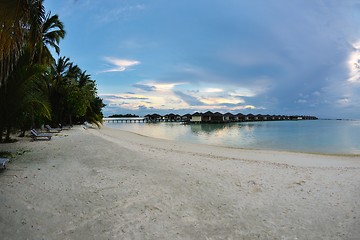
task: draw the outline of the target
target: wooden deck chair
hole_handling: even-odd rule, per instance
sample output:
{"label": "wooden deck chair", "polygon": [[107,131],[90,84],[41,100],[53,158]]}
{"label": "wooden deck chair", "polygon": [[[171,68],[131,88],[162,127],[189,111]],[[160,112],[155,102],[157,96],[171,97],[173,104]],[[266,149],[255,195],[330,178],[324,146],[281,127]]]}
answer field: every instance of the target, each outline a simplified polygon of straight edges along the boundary
{"label": "wooden deck chair", "polygon": [[53,128],[49,125],[45,125],[45,127],[49,133],[59,133],[59,132],[63,130],[60,128]]}
{"label": "wooden deck chair", "polygon": [[10,160],[7,158],[0,158],[0,166],[1,166],[5,169],[6,169],[6,165]]}
{"label": "wooden deck chair", "polygon": [[47,137],[47,140],[50,140],[52,136],[52,134],[50,133],[39,133],[34,129],[32,129],[31,132],[33,140],[44,139],[44,138],[46,139]]}

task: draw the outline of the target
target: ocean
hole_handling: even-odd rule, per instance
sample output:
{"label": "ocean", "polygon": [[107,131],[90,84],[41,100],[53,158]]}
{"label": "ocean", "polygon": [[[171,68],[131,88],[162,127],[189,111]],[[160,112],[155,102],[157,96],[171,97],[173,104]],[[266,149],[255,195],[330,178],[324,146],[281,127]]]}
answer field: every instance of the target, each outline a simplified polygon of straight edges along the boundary
{"label": "ocean", "polygon": [[360,121],[350,120],[302,120],[298,121],[274,121],[252,122],[246,122],[219,124],[185,124],[174,122],[146,123],[105,123],[106,126],[136,133],[151,137],[188,142],[239,148],[292,151],[293,152],[298,152],[332,154],[360,154]]}

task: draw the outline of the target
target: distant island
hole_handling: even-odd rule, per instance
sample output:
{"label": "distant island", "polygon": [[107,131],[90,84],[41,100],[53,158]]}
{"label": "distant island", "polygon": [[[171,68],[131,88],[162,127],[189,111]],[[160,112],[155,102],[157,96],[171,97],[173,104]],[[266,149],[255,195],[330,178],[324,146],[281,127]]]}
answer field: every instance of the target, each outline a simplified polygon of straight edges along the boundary
{"label": "distant island", "polygon": [[137,118],[140,116],[133,114],[116,114],[109,116],[109,118]]}

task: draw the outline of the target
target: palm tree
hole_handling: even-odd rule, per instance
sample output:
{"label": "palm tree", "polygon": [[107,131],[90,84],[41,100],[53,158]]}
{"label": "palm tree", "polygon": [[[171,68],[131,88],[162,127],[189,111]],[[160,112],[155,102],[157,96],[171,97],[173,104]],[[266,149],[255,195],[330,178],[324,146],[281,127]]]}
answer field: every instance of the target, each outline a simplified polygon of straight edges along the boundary
{"label": "palm tree", "polygon": [[49,46],[55,49],[55,51],[58,55],[60,54],[59,41],[65,37],[65,32],[64,28],[63,23],[59,20],[58,15],[51,15],[50,11],[45,17],[41,23],[39,27],[39,34],[36,38],[34,43],[35,49],[35,62],[43,64],[53,63],[54,59],[48,47]]}
{"label": "palm tree", "polygon": [[86,107],[86,113],[82,116],[78,116],[78,119],[80,119],[80,121],[87,121],[87,122],[96,124],[99,128],[101,124],[103,116],[101,110],[105,105],[103,104],[102,99],[100,99],[97,95],[97,91],[95,82],[96,81],[91,79],[91,76],[84,71],[80,74],[78,79],[79,87],[83,93],[83,97],[85,97],[86,101],[82,103],[86,104],[82,107]]}
{"label": "palm tree", "polygon": [[31,123],[32,127],[43,123],[45,119],[54,121],[56,123],[63,123],[68,118],[71,123],[73,115],[76,119],[84,118],[89,121],[99,124],[102,118],[101,109],[104,105],[101,99],[97,97],[95,81],[84,71],[70,61],[68,57],[60,57],[56,63],[51,53],[52,47],[59,56],[60,51],[59,42],[65,35],[64,26],[57,15],[46,14],[43,4],[43,0],[0,0],[0,7],[0,135],[0,142],[2,141],[4,129],[8,132],[6,137],[8,141],[11,128],[29,128]]}
{"label": "palm tree", "polygon": [[45,10],[42,0],[12,0],[8,1],[1,1],[0,4],[0,74],[0,85],[5,84],[6,80],[17,61],[18,60],[25,45],[29,45],[32,50],[32,59],[37,63],[49,63],[54,61],[48,48],[49,45],[54,48],[58,55],[60,51],[59,44],[60,39],[64,38],[65,34],[64,27],[57,15],[51,16],[51,13],[45,14]]}
{"label": "palm tree", "polygon": [[14,0],[12,1],[1,1],[0,4],[0,86],[4,84],[6,79],[10,73],[19,57],[24,43],[25,29],[24,27],[29,20],[29,7],[28,1],[24,0]]}
{"label": "palm tree", "polygon": [[91,79],[91,76],[77,66],[70,62],[69,58],[61,57],[56,63],[52,65],[53,72],[52,75],[54,76],[49,88],[51,92],[51,101],[53,112],[53,118],[54,123],[63,123],[68,122],[71,126],[74,119],[77,121],[87,121],[100,126],[103,117],[101,110],[104,105],[101,99],[97,97],[97,93],[95,81]]}
{"label": "palm tree", "polygon": [[0,89],[0,116],[1,114],[0,123],[0,142],[2,139],[2,134],[5,129],[7,132],[5,141],[10,141],[10,131],[14,128],[23,128],[26,124],[30,125],[30,123],[35,124],[36,117],[43,118],[50,118],[50,108],[47,100],[47,96],[43,93],[44,85],[42,78],[46,70],[44,66],[30,63],[30,50],[25,48],[24,52],[19,59],[14,67],[14,69],[10,74],[8,83],[1,86]]}
{"label": "palm tree", "polygon": [[0,4],[0,67],[0,86],[5,83],[11,71],[14,67],[20,56],[24,47],[29,41],[29,31],[37,27],[41,20],[45,15],[45,11],[42,0],[12,0],[10,1],[1,1]]}
{"label": "palm tree", "polygon": [[66,87],[68,80],[68,71],[72,64],[69,58],[64,57],[60,57],[57,62],[54,62],[51,66],[51,73],[47,83],[48,93],[49,98],[53,112],[52,120],[56,123],[63,123],[63,115],[65,103]]}
{"label": "palm tree", "polygon": [[84,120],[88,121],[90,123],[95,123],[99,128],[103,121],[101,120],[103,119],[102,108],[106,106],[103,102],[102,99],[97,96],[90,102],[90,107],[88,107],[86,113],[84,117]]}

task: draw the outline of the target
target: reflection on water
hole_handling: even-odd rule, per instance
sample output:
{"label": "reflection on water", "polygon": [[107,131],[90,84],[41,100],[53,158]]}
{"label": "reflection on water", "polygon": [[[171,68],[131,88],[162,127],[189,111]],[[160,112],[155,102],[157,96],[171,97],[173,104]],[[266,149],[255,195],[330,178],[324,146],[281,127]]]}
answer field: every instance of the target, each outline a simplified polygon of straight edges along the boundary
{"label": "reflection on water", "polygon": [[106,123],[107,126],[137,133],[152,137],[206,144],[245,148],[270,149],[309,152],[360,154],[360,121],[357,121],[313,120],[311,121],[285,121],[263,122],[232,123],[228,124],[194,124],[186,125],[178,123]]}

